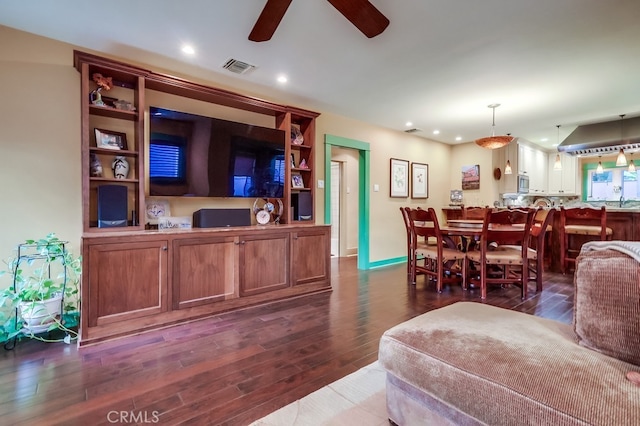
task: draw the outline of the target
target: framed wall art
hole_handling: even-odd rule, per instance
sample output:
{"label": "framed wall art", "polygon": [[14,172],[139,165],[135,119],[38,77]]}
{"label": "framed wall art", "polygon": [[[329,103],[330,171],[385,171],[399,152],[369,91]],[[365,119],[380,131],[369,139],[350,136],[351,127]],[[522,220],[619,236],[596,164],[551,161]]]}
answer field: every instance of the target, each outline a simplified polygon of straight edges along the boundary
{"label": "framed wall art", "polygon": [[95,133],[96,147],[109,149],[116,150],[126,150],[128,149],[127,145],[126,134],[124,133],[101,129],[95,128]]}
{"label": "framed wall art", "polygon": [[420,163],[411,163],[411,198],[417,199],[421,199],[428,198],[428,165]]}
{"label": "framed wall art", "polygon": [[390,197],[396,197],[405,198],[409,196],[409,161],[391,158],[390,161]]}
{"label": "framed wall art", "polygon": [[479,165],[470,165],[462,167],[462,190],[471,190],[480,188],[480,176]]}

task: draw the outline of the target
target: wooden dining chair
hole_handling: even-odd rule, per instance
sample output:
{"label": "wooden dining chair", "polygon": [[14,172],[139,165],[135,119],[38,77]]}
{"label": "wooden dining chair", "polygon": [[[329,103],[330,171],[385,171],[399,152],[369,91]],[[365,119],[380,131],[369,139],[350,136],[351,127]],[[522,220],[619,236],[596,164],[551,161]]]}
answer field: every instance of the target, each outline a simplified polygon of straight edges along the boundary
{"label": "wooden dining chair", "polygon": [[[425,274],[435,281],[437,291],[441,293],[444,283],[461,282],[465,288],[465,253],[456,249],[447,247],[440,229],[437,214],[433,208],[424,209],[413,209],[405,207],[411,228],[412,238],[412,244],[415,250],[414,261],[412,265],[411,280],[415,283],[417,273]],[[434,240],[434,244],[429,242]]]}
{"label": "wooden dining chair", "polygon": [[415,259],[415,251],[413,247],[413,234],[408,213],[407,208],[401,206],[400,209],[405,227],[406,232],[407,248],[407,276],[412,278],[413,263]]}
{"label": "wooden dining chair", "polygon": [[522,287],[522,299],[526,299],[528,295],[529,267],[529,244],[533,220],[535,212],[531,210],[517,209],[494,211],[489,210],[486,215],[483,224],[482,234],[479,245],[480,249],[467,252],[468,269],[475,268],[479,275],[481,298],[486,299],[488,284],[494,284],[506,285],[515,284]]}
{"label": "wooden dining chair", "polygon": [[484,220],[486,213],[490,208],[487,206],[483,207],[477,206],[470,206],[466,207],[463,207],[462,212],[463,219],[475,219]]}
{"label": "wooden dining chair", "polygon": [[580,251],[583,244],[588,241],[597,240],[603,241],[612,239],[613,230],[605,225],[607,219],[605,206],[598,208],[585,207],[575,208],[565,208],[561,205],[560,212],[560,248],[562,272],[566,273],[569,268],[569,264],[575,265],[576,259]]}
{"label": "wooden dining chair", "polygon": [[548,237],[551,233],[552,229],[553,218],[555,213],[555,209],[546,209],[540,208],[535,213],[532,225],[528,258],[530,263],[530,280],[532,276],[536,282],[536,292],[541,292],[543,288],[543,275],[545,259],[545,251],[547,244]]}

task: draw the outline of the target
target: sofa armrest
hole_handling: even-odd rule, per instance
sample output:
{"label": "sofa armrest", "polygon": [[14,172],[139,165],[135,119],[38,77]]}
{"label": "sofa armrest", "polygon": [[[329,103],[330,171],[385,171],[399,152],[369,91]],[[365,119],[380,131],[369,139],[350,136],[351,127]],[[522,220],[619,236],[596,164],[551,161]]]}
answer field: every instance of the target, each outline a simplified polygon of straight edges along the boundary
{"label": "sofa armrest", "polygon": [[577,259],[574,280],[575,287],[574,306],[574,329],[580,345],[633,364],[640,366],[640,263],[631,256],[616,250],[607,250],[587,251],[583,250]]}

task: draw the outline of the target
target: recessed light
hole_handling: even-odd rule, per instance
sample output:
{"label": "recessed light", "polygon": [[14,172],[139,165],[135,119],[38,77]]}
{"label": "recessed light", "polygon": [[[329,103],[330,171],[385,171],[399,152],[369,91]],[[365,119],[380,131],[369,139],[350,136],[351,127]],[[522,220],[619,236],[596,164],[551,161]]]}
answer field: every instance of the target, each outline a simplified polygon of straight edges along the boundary
{"label": "recessed light", "polygon": [[289,80],[288,79],[285,75],[281,75],[277,77],[277,81],[280,83],[285,83]]}
{"label": "recessed light", "polygon": [[457,141],[461,141],[462,139],[462,137],[460,136],[458,136],[454,139]]}
{"label": "recessed light", "polygon": [[413,126],[413,123],[409,121],[407,121],[405,125],[408,127]]}
{"label": "recessed light", "polygon": [[194,55],[195,53],[195,49],[190,45],[183,45],[182,49],[181,49],[183,53],[190,55]]}
{"label": "recessed light", "polygon": [[433,134],[436,135],[440,134],[440,131],[439,130],[435,130],[434,129]]}

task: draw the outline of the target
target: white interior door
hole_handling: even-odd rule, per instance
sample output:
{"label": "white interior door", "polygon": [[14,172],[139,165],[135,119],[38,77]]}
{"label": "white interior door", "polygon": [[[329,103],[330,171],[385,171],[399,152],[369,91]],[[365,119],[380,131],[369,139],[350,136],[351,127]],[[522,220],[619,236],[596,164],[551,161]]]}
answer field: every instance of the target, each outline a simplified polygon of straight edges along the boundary
{"label": "white interior door", "polygon": [[333,161],[331,163],[331,256],[340,256],[340,208],[341,190],[340,192],[341,184],[341,162]]}

